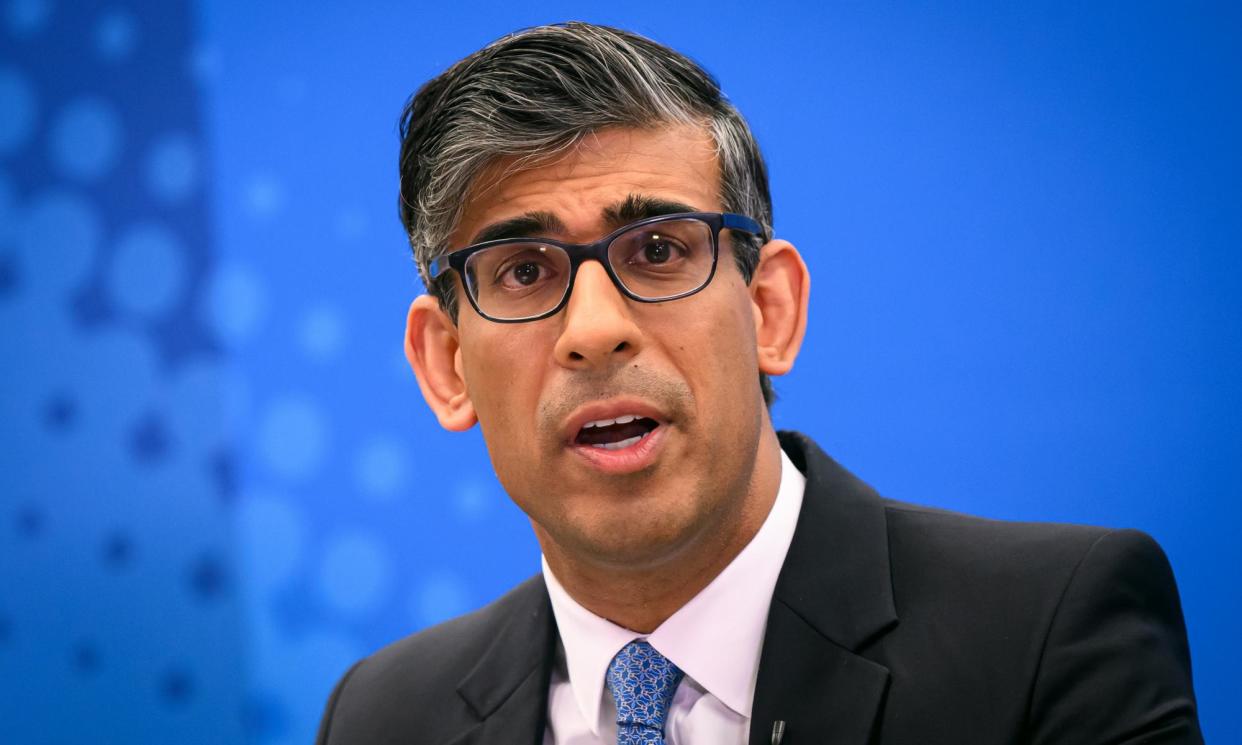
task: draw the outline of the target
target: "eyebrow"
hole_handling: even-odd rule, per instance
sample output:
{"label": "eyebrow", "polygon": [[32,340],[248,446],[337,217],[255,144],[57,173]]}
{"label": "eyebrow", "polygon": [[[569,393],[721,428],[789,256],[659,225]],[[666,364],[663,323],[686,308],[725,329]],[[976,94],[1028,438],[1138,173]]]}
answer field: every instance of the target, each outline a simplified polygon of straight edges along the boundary
{"label": "eyebrow", "polygon": [[612,227],[617,228],[634,221],[647,218],[673,214],[698,212],[694,207],[679,202],[632,193],[622,201],[603,209],[603,215],[605,219]]}
{"label": "eyebrow", "polygon": [[476,244],[494,240],[562,234],[566,231],[565,225],[555,214],[545,211],[531,211],[519,216],[493,223],[481,229],[469,243]]}
{"label": "eyebrow", "polygon": [[[486,226],[476,233],[470,242],[471,245],[494,240],[559,235],[568,231],[564,223],[555,213],[545,211],[531,211],[515,217],[499,221]],[[697,212],[694,207],[680,202],[631,193],[624,199],[601,210],[603,218],[610,227],[617,228],[637,220],[664,215]]]}

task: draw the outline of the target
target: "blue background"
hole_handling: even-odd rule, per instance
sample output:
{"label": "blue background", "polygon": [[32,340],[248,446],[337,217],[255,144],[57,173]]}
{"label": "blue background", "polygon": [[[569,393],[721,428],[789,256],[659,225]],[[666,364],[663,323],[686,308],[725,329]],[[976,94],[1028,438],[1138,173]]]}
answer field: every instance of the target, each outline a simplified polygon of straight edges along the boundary
{"label": "blue background", "polygon": [[329,687],[350,661],[393,639],[482,604],[537,569],[538,551],[523,516],[496,485],[479,433],[445,434],[426,410],[400,350],[405,307],[420,289],[396,215],[396,119],[408,94],[452,62],[513,28],[575,17],[629,27],[692,55],[716,74],[755,129],[771,165],[778,234],[801,247],[814,279],[809,334],[795,373],[778,381],[777,426],[801,429],[888,496],[991,516],[1141,527],[1166,548],[1182,588],[1204,731],[1216,743],[1242,740],[1237,696],[1240,552],[1234,540],[1242,491],[1242,54],[1242,17],[1236,4],[1048,3],[1017,8],[991,3],[777,5],[643,2],[597,10],[578,3],[386,3],[333,7],[303,3],[3,1],[0,5],[0,474],[0,715],[6,743],[309,743]]}

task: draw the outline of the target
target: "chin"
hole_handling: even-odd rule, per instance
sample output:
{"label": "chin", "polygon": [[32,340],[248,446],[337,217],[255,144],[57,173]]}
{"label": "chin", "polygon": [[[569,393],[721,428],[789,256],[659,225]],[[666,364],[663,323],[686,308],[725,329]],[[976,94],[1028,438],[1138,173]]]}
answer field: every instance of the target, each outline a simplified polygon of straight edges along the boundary
{"label": "chin", "polygon": [[598,514],[592,519],[576,526],[566,526],[559,532],[575,547],[574,554],[594,557],[598,563],[635,569],[649,568],[675,558],[702,535],[705,522],[704,515],[697,511],[644,509],[642,504],[629,504],[602,520]]}

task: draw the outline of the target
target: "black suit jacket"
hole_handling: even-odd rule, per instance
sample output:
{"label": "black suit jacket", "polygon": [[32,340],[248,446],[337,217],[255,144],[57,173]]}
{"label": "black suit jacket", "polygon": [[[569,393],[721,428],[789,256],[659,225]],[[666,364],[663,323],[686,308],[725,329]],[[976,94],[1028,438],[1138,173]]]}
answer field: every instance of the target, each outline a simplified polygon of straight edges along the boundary
{"label": "black suit jacket", "polygon": [[[802,510],[770,607],[752,716],[750,745],[769,745],[775,720],[785,721],[784,745],[890,743],[1033,743],[1201,743],[1192,688],[1189,652],[1175,583],[1164,553],[1145,533],[1077,526],[992,521],[883,499],[799,433],[780,433],[782,446],[808,479]],[[549,682],[557,642],[554,618],[542,577],[535,576],[485,608],[394,643],[355,665],[339,682],[328,703],[317,741],[322,745],[536,745],[543,740]]]}

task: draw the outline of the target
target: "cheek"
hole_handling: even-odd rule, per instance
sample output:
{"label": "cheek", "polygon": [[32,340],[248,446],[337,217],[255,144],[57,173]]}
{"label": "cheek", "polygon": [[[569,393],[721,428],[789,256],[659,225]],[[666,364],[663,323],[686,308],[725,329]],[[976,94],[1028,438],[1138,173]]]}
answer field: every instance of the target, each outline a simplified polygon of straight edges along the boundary
{"label": "cheek", "polygon": [[471,328],[463,330],[462,353],[462,370],[467,392],[473,405],[486,438],[497,437],[509,441],[513,432],[529,431],[538,398],[547,356],[540,353],[543,343],[534,329],[523,329],[516,325],[491,324],[491,328]]}
{"label": "cheek", "polygon": [[714,369],[709,370],[713,378],[735,395],[738,381],[743,380],[754,382],[758,380],[758,364],[753,307],[746,286],[739,276],[730,271],[729,281],[722,283],[722,296],[711,313],[703,313],[708,320],[707,326],[702,333],[702,343],[706,345],[705,355],[716,362]]}
{"label": "cheek", "polygon": [[532,347],[522,334],[506,334],[507,327],[502,327],[500,332],[470,337],[475,343],[462,346],[462,364],[467,393],[474,408],[493,469],[505,490],[511,495],[524,494],[532,477],[531,464],[536,462],[535,453],[536,444],[530,436],[532,415],[538,399],[541,374],[534,367],[541,360]]}
{"label": "cheek", "polygon": [[700,302],[677,307],[681,301],[667,304],[668,313],[662,320],[660,332],[680,374],[689,384],[697,400],[698,415],[718,426],[726,422],[737,422],[745,419],[749,392],[758,396],[758,363],[752,305],[744,284],[738,276],[734,281],[722,282],[718,293],[709,295],[705,292]]}

